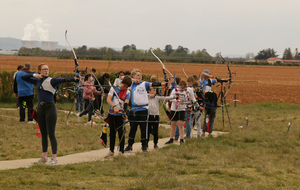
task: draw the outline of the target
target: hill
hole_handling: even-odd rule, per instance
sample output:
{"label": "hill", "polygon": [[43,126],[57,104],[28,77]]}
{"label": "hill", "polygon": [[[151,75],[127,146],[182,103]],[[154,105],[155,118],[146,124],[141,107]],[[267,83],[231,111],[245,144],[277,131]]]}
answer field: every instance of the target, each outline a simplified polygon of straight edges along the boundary
{"label": "hill", "polygon": [[4,50],[2,51],[7,50],[13,50],[17,49],[17,50],[21,48],[22,44],[22,41],[19,39],[7,37],[6,38],[0,37],[0,49]]}

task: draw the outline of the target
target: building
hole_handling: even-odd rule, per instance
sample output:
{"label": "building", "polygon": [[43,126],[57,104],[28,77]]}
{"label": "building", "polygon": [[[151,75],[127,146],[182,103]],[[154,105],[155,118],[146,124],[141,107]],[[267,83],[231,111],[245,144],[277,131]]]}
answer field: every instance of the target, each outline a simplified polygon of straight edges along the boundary
{"label": "building", "polygon": [[270,57],[272,58],[269,58],[266,60],[268,63],[274,65],[272,64],[279,63],[283,63],[284,62],[283,59],[275,57]]}
{"label": "building", "polygon": [[35,48],[39,47],[39,41],[24,40],[22,40],[22,47],[31,48]]}

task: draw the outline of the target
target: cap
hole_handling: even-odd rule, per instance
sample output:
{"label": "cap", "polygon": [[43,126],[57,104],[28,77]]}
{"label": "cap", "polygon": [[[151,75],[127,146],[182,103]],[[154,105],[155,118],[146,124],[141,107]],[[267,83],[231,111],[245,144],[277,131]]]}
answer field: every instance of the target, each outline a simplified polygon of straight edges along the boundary
{"label": "cap", "polygon": [[212,73],[208,70],[204,70],[203,72],[207,74],[211,74]]}

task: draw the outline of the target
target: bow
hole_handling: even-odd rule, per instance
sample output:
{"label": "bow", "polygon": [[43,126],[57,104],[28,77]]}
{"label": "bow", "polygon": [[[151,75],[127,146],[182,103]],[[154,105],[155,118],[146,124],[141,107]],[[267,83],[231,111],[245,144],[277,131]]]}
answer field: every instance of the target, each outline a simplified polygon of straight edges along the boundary
{"label": "bow", "polygon": [[[67,29],[65,32],[65,39],[72,51],[74,56],[75,66],[75,70],[74,70],[76,74],[76,75],[74,76],[79,77],[79,72],[78,68],[79,64],[77,60],[77,57],[74,50],[68,41],[67,36]],[[77,91],[78,86],[76,84],[74,87],[74,101],[69,112],[67,116],[67,121],[66,119],[67,126],[69,126],[68,122],[69,116],[73,108],[76,101]]]}
{"label": "bow", "polygon": [[220,52],[220,56],[222,59],[224,64],[226,61],[229,76],[229,80],[227,81],[229,81],[227,91],[224,96],[225,98],[226,96],[227,95],[232,84],[232,73],[229,66],[228,61],[227,63],[226,60],[222,57],[221,53]]}
{"label": "bow", "polygon": [[[97,87],[99,85],[100,86],[100,90],[103,92],[104,92],[104,88],[103,87],[95,75],[92,73],[92,75],[98,83]],[[99,108],[99,112],[101,115],[101,110],[103,106],[103,94],[101,94],[101,106]]]}
{"label": "bow", "polygon": [[[171,73],[166,69],[164,64],[163,63],[154,53],[151,47],[150,50],[151,52],[161,64],[163,68],[164,80],[166,82],[168,82],[168,78],[174,78],[175,85],[175,89],[178,94],[177,90],[177,86],[176,88],[177,85],[175,79],[175,74],[173,77],[172,73]],[[167,85],[165,88],[166,88],[164,94],[165,99],[164,100],[163,102],[165,102],[166,98],[167,89]],[[172,77],[167,77],[166,72],[167,71],[171,76]],[[177,105],[178,105],[179,100],[178,98],[175,107],[176,105],[176,109],[177,109]],[[177,111],[176,110],[174,116],[169,120],[172,120],[173,119]],[[168,111],[167,113],[166,109],[164,109],[167,115],[168,115]],[[158,112],[160,110],[161,106],[158,108]],[[163,103],[162,105],[164,105]]]}

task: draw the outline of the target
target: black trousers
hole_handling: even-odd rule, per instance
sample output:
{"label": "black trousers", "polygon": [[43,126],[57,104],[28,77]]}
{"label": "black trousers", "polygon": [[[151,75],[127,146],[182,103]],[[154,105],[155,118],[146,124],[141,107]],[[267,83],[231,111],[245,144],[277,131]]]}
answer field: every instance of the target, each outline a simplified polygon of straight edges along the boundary
{"label": "black trousers", "polygon": [[27,112],[28,117],[28,121],[33,121],[33,119],[31,115],[33,111],[34,101],[34,97],[32,94],[31,96],[27,96],[21,97],[18,98],[20,107],[19,111],[20,119],[19,121],[22,122],[26,121],[25,120],[25,110],[27,106],[28,109],[28,114]]}
{"label": "black trousers", "polygon": [[120,145],[120,152],[124,153],[125,136],[123,128],[123,120],[122,116],[116,116],[109,114],[109,119],[110,137],[110,148],[111,152],[114,152],[116,136],[116,132],[118,132],[119,139]]}
{"label": "black trousers", "polygon": [[143,110],[145,111],[137,111],[134,113],[130,112],[130,118],[129,118],[131,122],[130,123],[130,130],[129,134],[128,145],[131,146],[134,144],[134,141],[138,125],[140,126],[141,136],[142,147],[145,148],[148,146],[148,140],[147,142],[148,132],[148,122],[147,124],[148,118],[148,110]]}
{"label": "black trousers", "polygon": [[147,142],[149,142],[150,138],[151,131],[153,132],[154,142],[153,140],[154,144],[157,144],[158,142],[158,135],[159,119],[159,115],[149,115],[148,130],[148,135]]}
{"label": "black trousers", "polygon": [[39,104],[36,111],[37,113],[37,118],[41,133],[42,139],[42,150],[43,152],[47,152],[48,148],[48,136],[49,136],[51,144],[52,152],[52,154],[57,154],[57,141],[55,135],[55,131],[57,119],[57,109],[55,104],[52,100],[51,102],[39,103]]}

